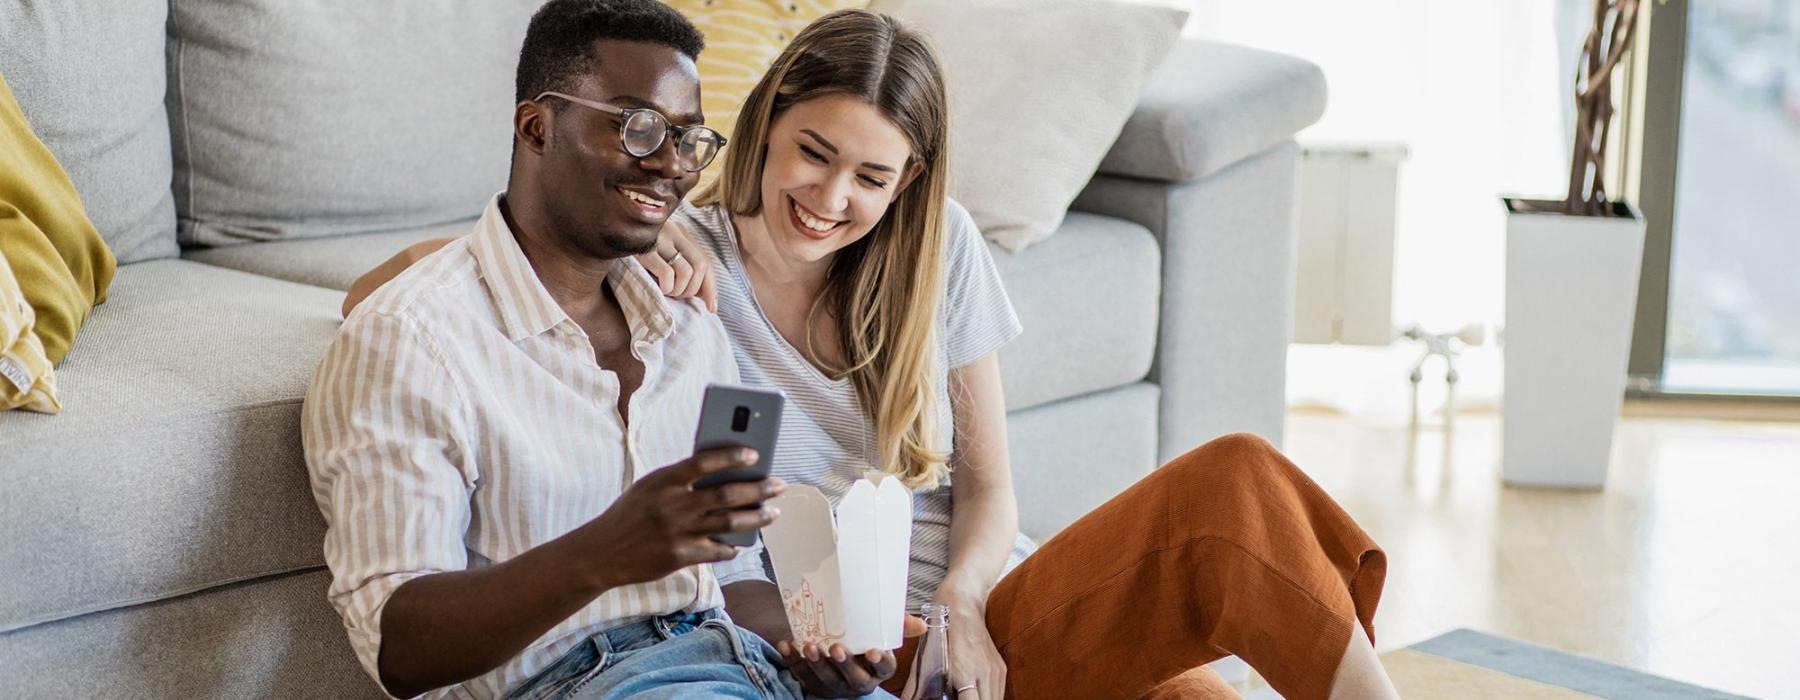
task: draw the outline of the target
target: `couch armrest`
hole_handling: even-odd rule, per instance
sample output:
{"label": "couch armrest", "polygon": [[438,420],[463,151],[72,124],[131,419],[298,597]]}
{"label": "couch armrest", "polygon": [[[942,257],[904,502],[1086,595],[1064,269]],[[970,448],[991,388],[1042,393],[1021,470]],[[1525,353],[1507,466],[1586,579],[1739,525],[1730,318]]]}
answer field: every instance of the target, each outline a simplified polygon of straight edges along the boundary
{"label": "couch armrest", "polygon": [[1286,351],[1291,334],[1296,234],[1295,213],[1298,147],[1289,139],[1195,181],[1174,183],[1108,175],[1096,176],[1076,200],[1072,208],[1142,223],[1157,237],[1162,253],[1158,337],[1151,377],[1162,389],[1159,411],[1159,464],[1213,438],[1231,432],[1252,432],[1280,445],[1285,417]]}
{"label": "couch armrest", "polygon": [[1292,138],[1296,132],[1316,122],[1324,112],[1327,90],[1321,68],[1303,59],[1229,44],[1195,40],[1181,40],[1151,79],[1134,112],[1099,168],[1099,173],[1170,182],[1195,181]]}

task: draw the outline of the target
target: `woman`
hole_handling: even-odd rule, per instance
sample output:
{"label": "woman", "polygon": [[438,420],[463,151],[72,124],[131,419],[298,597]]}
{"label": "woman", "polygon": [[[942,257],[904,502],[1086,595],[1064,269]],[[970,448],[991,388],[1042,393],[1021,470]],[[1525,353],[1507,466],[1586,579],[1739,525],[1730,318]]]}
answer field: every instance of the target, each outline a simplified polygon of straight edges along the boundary
{"label": "woman", "polygon": [[[954,685],[962,697],[1230,696],[1230,689],[1200,665],[1230,653],[1243,657],[1287,697],[1393,697],[1393,691],[1374,656],[1369,631],[1385,570],[1384,555],[1322,491],[1264,440],[1246,436],[1223,437],[1178,458],[1035,550],[1017,531],[996,350],[1020,331],[985,245],[966,212],[947,199],[947,117],[942,71],[924,40],[892,19],[864,11],[843,11],[821,18],[795,38],[747,99],[721,177],[678,213],[657,250],[641,259],[673,296],[714,295],[746,383],[778,386],[790,397],[774,472],[785,481],[815,485],[835,501],[865,469],[884,469],[916,489],[909,604],[932,600],[950,606]],[[853,694],[876,680],[845,649],[798,649],[778,644],[809,692]],[[789,637],[773,588],[749,572],[720,570],[732,616],[743,626],[777,640]],[[345,308],[434,245],[428,241],[359,280]],[[902,670],[909,666],[912,642],[898,652]],[[903,671],[884,684],[897,691]]]}

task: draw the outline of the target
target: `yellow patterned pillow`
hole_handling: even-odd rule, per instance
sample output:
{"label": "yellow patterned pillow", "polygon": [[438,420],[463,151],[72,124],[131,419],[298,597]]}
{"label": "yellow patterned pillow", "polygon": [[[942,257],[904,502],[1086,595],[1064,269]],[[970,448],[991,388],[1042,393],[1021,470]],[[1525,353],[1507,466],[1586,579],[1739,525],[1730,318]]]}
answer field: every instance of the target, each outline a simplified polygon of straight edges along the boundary
{"label": "yellow patterned pillow", "polygon": [[16,408],[53,414],[60,410],[54,383],[54,370],[34,329],[34,314],[31,306],[26,300],[4,254],[0,252],[0,411]]}
{"label": "yellow patterned pillow", "polygon": [[60,363],[72,347],[77,334],[95,305],[103,302],[116,268],[115,258],[89,218],[77,191],[54,155],[35,134],[5,80],[0,76],[0,177],[0,253],[9,262],[9,273],[34,311],[32,326],[51,364]]}
{"label": "yellow patterned pillow", "polygon": [[[798,32],[817,18],[836,10],[866,7],[868,0],[665,0],[667,4],[683,13],[705,35],[706,47],[697,61],[702,83],[702,105],[708,124],[730,139],[739,112],[745,99],[780,53]],[[704,179],[708,181],[719,171],[716,163],[706,171]]]}

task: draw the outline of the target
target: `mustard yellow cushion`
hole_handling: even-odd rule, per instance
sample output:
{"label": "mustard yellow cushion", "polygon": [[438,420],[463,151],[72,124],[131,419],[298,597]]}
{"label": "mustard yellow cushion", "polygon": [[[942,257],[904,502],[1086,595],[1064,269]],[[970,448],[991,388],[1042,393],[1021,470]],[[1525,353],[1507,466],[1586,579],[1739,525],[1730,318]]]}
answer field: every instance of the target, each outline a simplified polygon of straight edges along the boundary
{"label": "mustard yellow cushion", "polygon": [[[866,7],[868,0],[665,0],[667,4],[683,13],[705,35],[706,47],[697,61],[702,83],[702,107],[709,125],[730,139],[742,103],[779,54],[798,32],[817,18],[836,10]],[[719,171],[715,164],[702,176],[708,181]]]}
{"label": "mustard yellow cushion", "polygon": [[16,408],[54,414],[60,410],[54,383],[54,370],[33,327],[34,315],[4,257],[0,254],[0,411]]}
{"label": "mustard yellow cushion", "polygon": [[[3,76],[0,76],[0,164],[0,236],[0,253],[10,264],[10,275],[36,317],[26,328],[34,327],[44,353],[53,365],[66,355],[93,306],[103,301],[116,267],[116,260],[88,217],[77,192],[61,165],[33,132]],[[17,340],[7,334],[0,341]]]}

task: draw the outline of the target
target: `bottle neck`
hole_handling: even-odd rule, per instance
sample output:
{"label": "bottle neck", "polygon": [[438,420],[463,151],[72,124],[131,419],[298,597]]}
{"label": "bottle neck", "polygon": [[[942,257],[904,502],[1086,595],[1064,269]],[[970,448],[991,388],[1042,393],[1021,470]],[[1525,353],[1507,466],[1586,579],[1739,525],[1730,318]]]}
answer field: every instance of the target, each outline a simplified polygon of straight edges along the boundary
{"label": "bottle neck", "polygon": [[949,606],[933,603],[923,603],[920,609],[920,615],[929,629],[946,629],[949,625]]}

